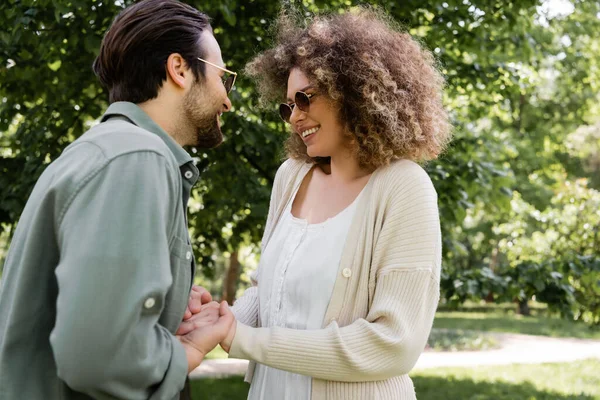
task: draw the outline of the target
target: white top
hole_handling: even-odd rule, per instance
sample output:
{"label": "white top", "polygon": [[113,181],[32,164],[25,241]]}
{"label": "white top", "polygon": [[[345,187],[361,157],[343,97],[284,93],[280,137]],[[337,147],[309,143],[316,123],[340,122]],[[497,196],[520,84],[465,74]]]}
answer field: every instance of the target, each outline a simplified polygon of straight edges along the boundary
{"label": "white top", "polygon": [[[331,297],[348,231],[354,215],[359,194],[353,203],[335,216],[321,223],[309,225],[306,220],[294,217],[291,212],[292,200],[288,205],[261,257],[258,292],[260,307],[260,321],[262,327],[281,327],[301,330],[320,329]],[[284,400],[311,400],[311,377],[281,370],[258,364],[249,393],[248,399],[255,400],[279,399]]]}
{"label": "white top", "polygon": [[[232,308],[237,320],[236,330],[229,354],[230,358],[250,359],[245,381],[253,381],[256,363],[312,377],[312,400],[347,400],[351,399],[416,400],[414,386],[408,374],[416,363],[426,344],[440,297],[441,249],[441,233],[435,188],[427,174],[418,164],[407,160],[398,160],[374,171],[357,203],[354,217],[347,236],[337,276],[321,328],[308,330],[260,326],[258,289],[262,284],[260,270],[251,275],[252,284],[236,302]],[[313,164],[291,158],[280,167],[275,177],[261,248],[263,252],[270,244],[274,228],[278,226],[291,199]]]}

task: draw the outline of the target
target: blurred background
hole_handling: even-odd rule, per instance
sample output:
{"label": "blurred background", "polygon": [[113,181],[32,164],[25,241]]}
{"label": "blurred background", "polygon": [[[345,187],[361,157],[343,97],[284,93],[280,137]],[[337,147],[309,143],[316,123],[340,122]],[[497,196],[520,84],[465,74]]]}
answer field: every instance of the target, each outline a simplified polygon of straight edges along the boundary
{"label": "blurred background", "polygon": [[[455,139],[446,154],[425,166],[438,191],[443,235],[442,298],[427,351],[483,351],[504,346],[508,333],[578,339],[592,347],[600,335],[600,2],[587,0],[473,0],[333,1],[209,0],[186,1],[212,17],[212,25],[228,68],[240,72],[252,56],[271,44],[270,26],[282,7],[300,9],[307,17],[318,11],[338,12],[360,4],[371,4],[386,10],[435,55],[448,82],[444,99],[455,129]],[[67,145],[97,122],[107,105],[108,96],[90,70],[104,33],[117,13],[132,1],[80,0],[0,0],[0,266],[5,256],[12,234],[31,189],[42,171]],[[260,242],[274,175],[283,158],[282,145],[287,133],[274,107],[259,110],[253,83],[241,75],[231,96],[235,111],[224,116],[225,144],[212,151],[190,149],[201,172],[189,209],[190,229],[199,265],[198,283],[231,303],[249,284],[248,274],[257,266]],[[599,360],[589,360],[530,367],[449,368],[414,376],[419,398],[526,399],[600,398]],[[239,378],[232,382],[206,378],[196,398],[245,398],[241,392],[220,394],[219,388],[238,388]],[[563,381],[549,378],[556,375],[564,377]]]}

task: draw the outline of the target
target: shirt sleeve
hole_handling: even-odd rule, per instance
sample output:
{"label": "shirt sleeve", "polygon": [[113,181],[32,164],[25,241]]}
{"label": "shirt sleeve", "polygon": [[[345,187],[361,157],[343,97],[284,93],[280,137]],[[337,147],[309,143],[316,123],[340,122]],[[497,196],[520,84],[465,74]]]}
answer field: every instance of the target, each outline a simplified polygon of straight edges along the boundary
{"label": "shirt sleeve", "polygon": [[439,268],[441,261],[441,241],[439,220],[435,190],[428,179],[418,179],[410,185],[410,191],[388,197],[388,212],[376,242],[371,267],[378,271],[372,304],[366,317],[358,319],[346,326],[339,326],[337,322],[331,322],[326,328],[315,330],[299,330],[277,327],[254,328],[238,323],[235,337],[230,350],[230,357],[250,359],[268,366],[325,380],[353,382],[383,380],[408,373],[414,366],[425,346],[432,324],[439,298]]}
{"label": "shirt sleeve", "polygon": [[58,235],[60,258],[56,271],[58,289],[55,324],[50,336],[50,341],[57,366],[58,375],[72,389],[98,399],[172,399],[181,391],[187,375],[187,359],[182,345],[167,329],[158,323],[166,295],[172,284],[169,244],[169,231],[177,209],[174,201],[181,201],[179,184],[164,157],[150,150],[127,154],[113,159],[78,185],[65,209],[58,220]]}

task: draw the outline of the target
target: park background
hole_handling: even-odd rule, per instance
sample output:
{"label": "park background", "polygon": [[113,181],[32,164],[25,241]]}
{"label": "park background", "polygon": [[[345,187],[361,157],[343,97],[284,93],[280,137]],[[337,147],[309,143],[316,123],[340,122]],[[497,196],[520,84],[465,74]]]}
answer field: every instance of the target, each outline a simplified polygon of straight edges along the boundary
{"label": "park background", "polygon": [[[442,298],[427,351],[487,351],[501,347],[507,333],[580,340],[579,344],[596,345],[600,335],[600,2],[587,0],[445,0],[359,1],[189,0],[190,4],[209,14],[228,69],[240,72],[253,55],[272,44],[272,23],[282,8],[298,10],[308,18],[315,12],[341,12],[363,3],[384,9],[436,56],[447,83],[444,99],[454,127],[454,140],[445,155],[425,166],[438,192],[443,236]],[[67,145],[96,123],[107,106],[108,97],[90,69],[104,33],[117,13],[132,1],[80,0],[0,0],[0,266],[29,193],[42,171]],[[259,109],[253,83],[241,73],[231,96],[234,110],[223,117],[224,144],[215,150],[189,149],[202,173],[189,205],[190,232],[200,270],[197,282],[231,303],[249,284],[248,274],[256,267],[273,177],[284,156],[281,149],[287,132],[274,107]],[[419,369],[413,374],[419,399],[600,399],[600,360],[592,358],[544,364]],[[241,399],[247,389],[238,378],[206,377],[195,382],[196,398]],[[212,358],[224,356],[216,350]]]}

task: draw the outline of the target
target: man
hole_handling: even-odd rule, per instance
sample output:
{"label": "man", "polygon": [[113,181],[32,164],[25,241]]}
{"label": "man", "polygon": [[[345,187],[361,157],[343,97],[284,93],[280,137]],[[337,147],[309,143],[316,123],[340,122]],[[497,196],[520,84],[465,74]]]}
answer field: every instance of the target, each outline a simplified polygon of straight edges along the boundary
{"label": "man", "polygon": [[[97,399],[177,399],[189,372],[200,364],[205,354],[223,340],[234,320],[226,304],[209,303],[201,307],[212,309],[212,316],[195,319],[194,330],[181,336],[174,336],[183,318],[199,310],[198,301],[188,304],[195,264],[187,228],[186,209],[191,189],[199,175],[184,145],[210,148],[222,143],[219,116],[232,108],[228,95],[234,79],[224,80],[223,60],[207,16],[177,0],[145,0],[126,9],[117,17],[104,39],[93,69],[110,95],[110,106],[98,124],[65,149],[62,155],[45,170],[35,187],[22,214],[5,263],[0,305],[0,400]],[[195,289],[192,298],[207,303],[211,298]]]}

